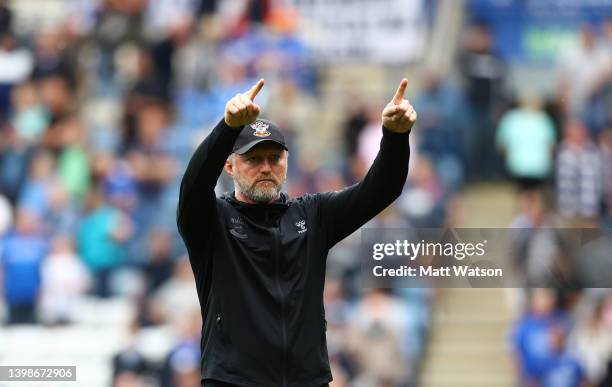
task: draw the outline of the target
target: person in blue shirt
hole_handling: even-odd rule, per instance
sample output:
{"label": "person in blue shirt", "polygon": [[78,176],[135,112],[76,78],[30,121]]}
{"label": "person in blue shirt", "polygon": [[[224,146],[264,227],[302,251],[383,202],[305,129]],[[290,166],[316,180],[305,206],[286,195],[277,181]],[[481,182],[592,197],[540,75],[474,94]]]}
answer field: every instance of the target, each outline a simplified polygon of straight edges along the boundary
{"label": "person in blue shirt", "polygon": [[41,219],[31,210],[23,207],[18,209],[14,228],[8,231],[2,240],[0,252],[0,267],[3,279],[3,290],[9,313],[8,324],[29,323],[36,323],[36,306],[41,282],[40,267],[49,250],[49,240],[43,233]]}
{"label": "person in blue shirt", "polygon": [[540,387],[587,387],[584,373],[576,357],[572,355],[571,350],[566,346],[567,326],[560,324],[550,329],[550,339],[553,349],[553,353],[545,370],[542,376]]}
{"label": "person in blue shirt", "polygon": [[95,280],[94,293],[101,297],[108,297],[112,295],[110,283],[116,269],[125,261],[126,247],[125,243],[131,236],[133,227],[131,221],[118,209],[107,202],[100,187],[93,187],[88,194],[86,199],[87,213],[79,226],[77,238],[77,251],[93,274]]}
{"label": "person in blue shirt", "polygon": [[564,313],[557,309],[557,297],[553,289],[538,288],[540,289],[533,289],[529,299],[529,309],[517,323],[513,337],[513,345],[517,364],[519,369],[522,386],[539,386],[539,383],[555,356],[555,349],[551,333],[552,329],[565,321]]}

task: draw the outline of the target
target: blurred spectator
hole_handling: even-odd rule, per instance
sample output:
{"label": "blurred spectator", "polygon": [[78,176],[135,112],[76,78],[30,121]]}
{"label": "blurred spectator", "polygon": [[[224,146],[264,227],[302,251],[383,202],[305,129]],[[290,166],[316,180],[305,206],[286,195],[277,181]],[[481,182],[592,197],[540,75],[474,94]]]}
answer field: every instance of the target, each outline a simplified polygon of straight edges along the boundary
{"label": "blurred spectator", "polygon": [[373,162],[377,155],[382,137],[381,122],[381,118],[379,112],[374,109],[369,109],[368,111],[367,124],[362,128],[357,141],[357,158],[353,162],[352,169],[353,175],[353,179],[357,181],[361,180],[367,172],[369,167]]}
{"label": "blurred spectator", "polygon": [[565,322],[565,314],[557,308],[557,298],[553,289],[541,288],[534,288],[529,295],[528,308],[517,323],[512,336],[514,353],[517,369],[522,386],[539,386],[548,367],[555,355],[555,347],[553,341],[552,329]]}
{"label": "blurred spectator", "polygon": [[[208,113],[205,117],[208,123],[212,124],[220,119],[219,112],[223,112],[226,101],[237,93],[243,92],[249,83],[248,70],[244,61],[237,58],[232,58],[219,52],[218,57],[218,62],[215,73],[212,77],[211,87],[207,91],[206,96],[200,104],[193,106],[193,109],[206,110],[199,114]],[[262,93],[258,97],[258,104],[265,109],[267,98],[267,91],[262,89]]]}
{"label": "blurred spectator", "polygon": [[72,322],[78,309],[78,303],[89,287],[91,280],[89,272],[76,254],[71,238],[62,234],[54,239],[50,253],[43,262],[41,270],[41,277],[42,281],[40,303],[40,318],[46,325],[62,325]]}
{"label": "blurred spectator", "polygon": [[[396,289],[396,292],[401,299],[407,311],[406,330],[406,334],[402,339],[404,351],[412,360],[411,368],[416,374],[423,359],[423,355],[426,350],[427,344],[427,336],[431,321],[430,314],[432,308],[431,301],[436,290],[430,287],[404,287]],[[425,286],[425,281],[422,281],[422,286]]]}
{"label": "blurred spectator", "polygon": [[567,50],[563,51],[558,61],[560,70],[558,92],[559,101],[566,117],[573,117],[584,118],[586,104],[591,94],[595,92],[601,81],[605,70],[612,66],[612,55],[601,45],[597,44],[595,33],[591,25],[586,24],[581,27],[579,41],[577,45]]}
{"label": "blurred spectator", "polygon": [[10,31],[0,34],[0,119],[6,119],[10,108],[10,96],[12,87],[26,79],[30,74],[34,65],[34,61],[31,52],[27,49],[19,46],[17,41]]}
{"label": "blurred spectator", "polygon": [[370,116],[367,105],[362,101],[352,102],[359,97],[357,96],[352,96],[348,99],[352,101],[347,108],[348,109],[347,118],[343,125],[343,131],[344,149],[346,157],[349,161],[357,154],[360,134],[367,124]]}
{"label": "blurred spectator", "polygon": [[603,170],[603,193],[604,215],[604,223],[608,228],[612,228],[612,168],[608,167],[612,165],[612,126],[603,131],[600,138],[601,155]]}
{"label": "blurred spectator", "polygon": [[23,323],[36,323],[36,304],[38,299],[41,282],[40,268],[49,248],[48,236],[43,233],[42,223],[38,214],[24,207],[17,210],[15,225],[3,238],[2,243],[3,247],[0,252],[3,283],[4,287],[3,291],[9,313],[8,324]]}
{"label": "blurred spectator", "polygon": [[344,346],[346,338],[346,328],[349,321],[350,310],[350,306],[345,297],[343,286],[343,282],[338,278],[333,278],[327,277],[323,296],[324,298],[326,328],[328,352],[330,360],[338,356],[343,356]]}
{"label": "blurred spectator", "polygon": [[101,6],[104,0],[75,0],[66,4],[65,13],[65,18],[62,25],[66,32],[68,34],[75,37],[82,38],[86,36],[90,33],[94,25],[97,14],[101,10]]}
{"label": "blurred spectator", "polygon": [[154,59],[150,51],[145,47],[137,47],[135,50],[135,63],[131,81],[132,85],[126,93],[125,100],[125,107],[123,115],[123,119],[121,153],[126,152],[137,144],[138,123],[138,118],[140,111],[148,105],[164,104],[164,100],[168,98],[168,85],[163,83],[156,75]]}
{"label": "blurred spectator", "polygon": [[172,29],[178,24],[192,17],[197,11],[197,6],[203,1],[197,0],[158,0],[153,2],[148,2],[145,13],[147,30],[149,28],[151,36],[164,36],[170,34]]}
{"label": "blurred spectator", "polygon": [[563,138],[557,157],[557,203],[559,212],[570,221],[577,225],[586,225],[591,224],[599,214],[601,194],[602,165],[598,147],[589,139],[587,130],[581,122],[576,120],[571,120],[565,125]]}
{"label": "blurred spectator", "polygon": [[577,285],[578,276],[573,267],[575,257],[566,242],[567,235],[556,229],[557,223],[555,216],[548,208],[544,192],[537,190],[524,192],[519,198],[520,211],[511,224],[512,229],[511,234],[513,241],[512,247],[513,253],[513,262],[519,286],[525,286],[530,288],[543,286],[552,287],[567,287],[571,288]]}
{"label": "blurred spectator", "polygon": [[612,385],[612,361],[610,361],[607,367],[606,374],[599,384],[598,387],[607,387]]}
{"label": "blurred spectator", "polygon": [[105,196],[108,198],[110,204],[116,207],[128,215],[134,216],[139,200],[137,183],[132,169],[129,163],[125,159],[117,158],[110,154],[99,153],[95,156],[93,162],[94,175],[102,182]]}
{"label": "blurred spectator", "polygon": [[[587,124],[591,138],[595,140],[605,128],[612,126],[612,112],[609,108],[612,104],[612,66],[602,74],[599,85],[596,85],[587,102],[583,116],[585,117],[585,123]],[[611,49],[610,56],[612,59],[612,51]]]}
{"label": "blurred spectator", "polygon": [[[602,25],[603,36],[596,42],[591,50],[593,52],[591,57],[595,62],[588,65],[592,67],[593,74],[590,80],[591,84],[586,90],[587,94],[585,99],[583,116],[593,140],[596,140],[604,129],[612,126],[612,112],[609,108],[612,103],[612,18],[607,18]],[[585,68],[584,72],[589,72]]]}
{"label": "blurred spectator", "polygon": [[178,323],[179,337],[174,347],[167,356],[162,369],[161,387],[192,387],[200,384],[200,344],[202,321],[199,310],[190,313],[178,315]]}
{"label": "blurred spectator", "polygon": [[73,201],[79,202],[85,195],[90,183],[90,173],[89,158],[86,147],[85,140],[86,130],[80,120],[75,116],[68,116],[56,124],[60,127],[62,139],[62,149],[58,158],[57,169],[58,175]]}
{"label": "blurred spectator", "polygon": [[42,219],[44,219],[48,226],[52,227],[56,225],[51,224],[53,213],[60,209],[64,205],[68,199],[66,190],[56,173],[56,162],[52,153],[41,149],[34,157],[30,166],[30,171],[24,187],[19,199],[19,205],[26,207],[37,214]]}
{"label": "blurred spectator", "polygon": [[9,33],[12,31],[13,23],[14,16],[11,10],[7,5],[7,0],[0,0],[0,35],[4,35]]}
{"label": "blurred spectator", "polygon": [[45,106],[38,95],[35,83],[31,82],[24,82],[12,89],[12,116],[11,123],[19,137],[31,144],[38,143],[50,122],[49,114]]}
{"label": "blurred spectator", "polygon": [[120,373],[114,380],[112,387],[144,387],[143,380],[136,374],[132,372],[126,371],[127,372]]}
{"label": "blurred spectator", "polygon": [[200,0],[198,8],[198,12],[197,10],[198,15],[206,17],[212,14],[216,11],[217,11],[218,5],[219,0]]}
{"label": "blurred spectator", "polygon": [[64,77],[57,75],[53,75],[42,79],[38,81],[38,91],[42,101],[45,105],[50,115],[50,122],[52,126],[48,128],[43,139],[44,143],[51,148],[57,150],[61,148],[62,144],[61,132],[53,125],[69,114],[74,113],[75,105],[74,95],[70,85]]}
{"label": "blurred spectator", "polygon": [[176,266],[172,256],[173,252],[173,241],[172,236],[169,232],[159,229],[151,232],[148,245],[149,255],[145,268],[146,276],[148,280],[147,293],[150,294],[158,289],[161,285],[166,283],[171,279],[174,267]]}
{"label": "blurred spectator", "polygon": [[186,256],[174,264],[174,273],[170,280],[159,287],[151,296],[149,308],[152,320],[158,324],[177,324],[185,315],[191,315],[195,312],[200,310],[192,271]]}
{"label": "blurred spectator", "polygon": [[94,71],[98,78],[98,83],[99,89],[109,91],[114,87],[113,83],[115,75],[115,57],[118,50],[124,43],[131,42],[141,42],[143,33],[142,29],[143,11],[146,6],[147,0],[102,0],[99,8],[89,37],[94,40],[97,57],[96,69]]}
{"label": "blurred spectator", "polygon": [[[10,203],[6,197],[0,194],[0,241],[1,238],[13,223],[13,212]],[[0,250],[1,253],[1,247]]]}
{"label": "blurred spectator", "polygon": [[408,177],[406,187],[397,202],[398,209],[414,227],[444,227],[446,224],[448,193],[442,185],[434,167],[428,158],[421,156],[413,165],[412,170]]}
{"label": "blurred spectator", "polygon": [[446,185],[454,188],[462,184],[465,171],[464,159],[465,155],[465,134],[467,127],[467,113],[462,93],[450,80],[446,79],[440,74],[430,71],[425,76],[423,89],[418,92],[413,103],[418,107],[419,117],[418,132],[421,140],[420,147],[424,154],[432,160],[437,171]]}
{"label": "blurred spectator", "polygon": [[[533,255],[529,253],[529,247],[534,237],[534,229],[553,227],[554,225],[551,212],[547,206],[542,191],[535,190],[533,191],[528,191],[519,197],[518,204],[519,209],[517,214],[510,223],[513,254],[513,265],[518,274],[518,278],[525,281],[520,285],[526,285],[527,281],[526,277],[529,257]],[[546,267],[550,266],[550,259],[546,259]],[[558,251],[555,248],[553,252],[555,255]]]}
{"label": "blurred spectator", "polygon": [[[574,349],[587,378],[594,385],[599,385],[598,383],[602,382],[606,375],[608,365],[612,360],[612,295],[608,293],[607,295],[594,302],[594,305],[588,313],[580,318],[571,338],[571,344]],[[601,384],[602,387],[607,384]]]}
{"label": "blurred spectator", "polygon": [[140,195],[145,201],[151,196],[156,197],[163,185],[169,181],[176,173],[175,165],[166,148],[167,134],[170,119],[167,107],[159,104],[149,104],[139,110],[137,118],[137,132],[134,144],[128,148],[127,158],[139,184]]}
{"label": "blurred spectator", "polygon": [[[186,14],[174,20],[170,19],[166,16],[166,20],[170,20],[170,24],[167,36],[160,41],[153,42],[150,50],[154,65],[155,77],[158,83],[161,87],[162,97],[166,100],[170,98],[174,81],[176,55],[179,50],[188,43],[195,23],[189,14]],[[173,0],[174,5],[179,3]]]}
{"label": "blurred spectator", "polygon": [[506,65],[501,57],[494,51],[492,37],[488,26],[482,23],[469,26],[465,38],[464,44],[458,58],[459,71],[463,77],[465,85],[465,93],[470,116],[469,120],[468,145],[470,159],[468,163],[468,178],[489,179],[500,176],[501,164],[495,149],[495,122],[504,98],[504,85],[507,69]]}
{"label": "blurred spectator", "polygon": [[612,250],[612,233],[608,230],[596,228],[591,228],[587,230],[582,230],[583,235],[590,235],[596,237],[592,240],[589,236],[583,240],[586,242],[577,252],[575,260],[580,263],[575,267],[580,270],[575,274],[579,275],[580,281],[583,286],[597,288],[612,288],[611,278],[608,274],[612,269],[612,257],[610,253]]}
{"label": "blurred spectator", "polygon": [[[213,17],[201,19],[194,27],[196,31],[191,37],[191,39],[183,45],[175,52],[174,69],[174,87],[176,91],[197,90],[208,90],[214,81],[214,77],[219,59],[217,51],[222,27],[219,20]],[[209,0],[203,2],[211,2]],[[199,34],[197,30],[199,27]]]}
{"label": "blurred spectator", "polygon": [[603,22],[602,31],[603,29],[603,43],[606,49],[612,52],[612,17],[608,16]]}
{"label": "blurred spectator", "polygon": [[279,125],[284,129],[285,138],[289,147],[292,151],[289,159],[288,174],[294,176],[298,173],[296,164],[301,155],[300,149],[306,149],[315,147],[320,148],[320,144],[315,143],[313,133],[316,127],[319,117],[313,113],[317,111],[319,106],[317,101],[312,95],[308,94],[301,90],[294,79],[287,77],[283,77],[280,81],[277,87],[273,89],[270,99],[270,103],[265,112],[266,117]]}
{"label": "blurred spectator", "polygon": [[550,340],[553,352],[549,363],[543,373],[541,387],[586,387],[584,373],[577,359],[566,346],[567,327],[562,324],[560,324],[551,328],[549,333],[551,336]]}
{"label": "blurred spectator", "polygon": [[[387,382],[389,386],[399,386],[406,382],[409,376],[410,361],[402,351],[400,340],[405,336],[406,317],[402,303],[382,289],[373,288],[368,290],[356,307],[350,319],[347,343],[350,352],[356,360],[359,367],[359,373],[356,381],[365,385],[376,385]],[[393,363],[388,359],[396,359]]]}
{"label": "blurred spectator", "polygon": [[5,129],[2,134],[2,129],[0,126],[0,132],[3,136],[0,136],[0,190],[9,200],[13,205],[17,202],[28,175],[28,171],[31,160],[35,152],[35,147],[15,131]]}
{"label": "blurred spectator", "polygon": [[55,76],[59,76],[67,80],[70,85],[74,85],[77,77],[76,67],[66,49],[68,46],[62,31],[58,28],[54,29],[48,28],[36,35],[34,57],[35,55],[35,63],[32,74],[34,79],[38,79]]}
{"label": "blurred spectator", "polygon": [[278,6],[270,7],[265,19],[266,27],[264,37],[267,47],[258,57],[255,64],[257,72],[266,73],[273,72],[278,74],[281,79],[289,79],[302,90],[316,95],[318,91],[318,78],[317,69],[312,62],[314,54],[308,46],[296,33],[298,25],[299,16],[289,7]]}
{"label": "blurred spectator", "polygon": [[554,213],[552,212],[544,193],[542,190],[533,190],[527,192],[519,197],[518,207],[519,207],[518,213],[513,219],[510,224],[510,228],[517,229],[518,233],[523,231],[519,229],[530,229],[524,232],[531,233],[533,228],[539,228],[554,227],[555,225]]}
{"label": "blurred spectator", "polygon": [[502,116],[497,133],[497,145],[503,149],[506,159],[506,167],[510,175],[515,181],[520,190],[530,190],[540,188],[550,176],[554,166],[553,151],[556,141],[556,133],[552,121],[542,110],[542,103],[537,97],[530,95],[524,95],[521,99],[521,106],[506,113]]}
{"label": "blurred spectator", "polygon": [[107,297],[111,296],[110,281],[113,273],[125,260],[125,243],[131,235],[133,226],[129,219],[117,209],[106,202],[100,188],[95,186],[90,189],[86,198],[86,206],[87,214],[83,219],[79,227],[77,239],[77,245],[78,255],[81,256],[93,275],[94,279],[94,294],[101,297]]}
{"label": "blurred spectator", "polygon": [[345,371],[343,370],[341,366],[337,364],[330,360],[331,371],[333,376],[333,381],[329,383],[329,387],[349,387],[349,377]]}
{"label": "blurred spectator", "polygon": [[112,360],[113,376],[114,383],[117,383],[123,374],[128,373],[140,376],[151,371],[152,366],[149,362],[143,355],[138,347],[140,327],[136,321],[134,321],[130,324],[128,334],[129,336],[125,348],[115,355]]}
{"label": "blurred spectator", "polygon": [[137,226],[130,244],[130,261],[135,262],[143,262],[145,246],[150,229],[155,223],[155,219],[159,212],[165,186],[173,179],[177,171],[176,164],[170,153],[167,132],[170,118],[166,106],[158,104],[150,104],[140,110],[137,117],[137,135],[135,144],[129,150],[126,157],[135,180],[138,194],[138,202],[134,212],[134,221]]}

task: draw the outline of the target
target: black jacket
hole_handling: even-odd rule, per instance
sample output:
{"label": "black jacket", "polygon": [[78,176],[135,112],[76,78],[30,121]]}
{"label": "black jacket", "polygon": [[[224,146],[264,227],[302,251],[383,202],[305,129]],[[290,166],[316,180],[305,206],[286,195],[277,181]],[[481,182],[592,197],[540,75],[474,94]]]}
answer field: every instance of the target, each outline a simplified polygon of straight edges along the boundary
{"label": "black jacket", "polygon": [[380,152],[363,181],[341,191],[306,195],[291,200],[283,193],[278,201],[265,205],[254,205],[240,202],[230,193],[216,199],[214,188],[240,131],[227,126],[222,120],[194,153],[182,180],[177,215],[178,229],[186,244],[195,278],[203,317],[201,378],[217,380],[247,387],[308,387],[319,386],[332,380],[326,346],[326,326],[323,300],[326,260],[329,249],[361,226],[400,196],[407,175],[409,155],[408,134],[397,134],[384,129]]}

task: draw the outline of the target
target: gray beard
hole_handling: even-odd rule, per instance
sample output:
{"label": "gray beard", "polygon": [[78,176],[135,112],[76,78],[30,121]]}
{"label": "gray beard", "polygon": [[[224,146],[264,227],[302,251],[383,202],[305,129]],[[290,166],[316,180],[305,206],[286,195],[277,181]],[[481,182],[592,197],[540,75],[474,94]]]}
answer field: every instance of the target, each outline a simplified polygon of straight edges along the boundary
{"label": "gray beard", "polygon": [[282,188],[282,184],[276,184],[272,187],[263,187],[256,183],[251,186],[248,186],[238,179],[234,179],[234,182],[237,189],[239,191],[246,197],[251,200],[257,203],[269,203],[277,198]]}

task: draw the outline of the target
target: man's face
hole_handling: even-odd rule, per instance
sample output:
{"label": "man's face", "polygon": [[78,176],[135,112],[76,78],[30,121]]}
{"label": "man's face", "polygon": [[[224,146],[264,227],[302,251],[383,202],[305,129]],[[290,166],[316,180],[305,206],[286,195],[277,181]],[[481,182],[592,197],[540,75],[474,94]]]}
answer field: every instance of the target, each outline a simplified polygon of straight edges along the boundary
{"label": "man's face", "polygon": [[278,196],[286,179],[288,154],[280,145],[270,142],[264,142],[257,145],[244,154],[241,155],[235,154],[226,162],[225,167],[228,174],[233,177],[236,191],[236,195],[239,200],[251,203],[268,203],[275,200]]}

